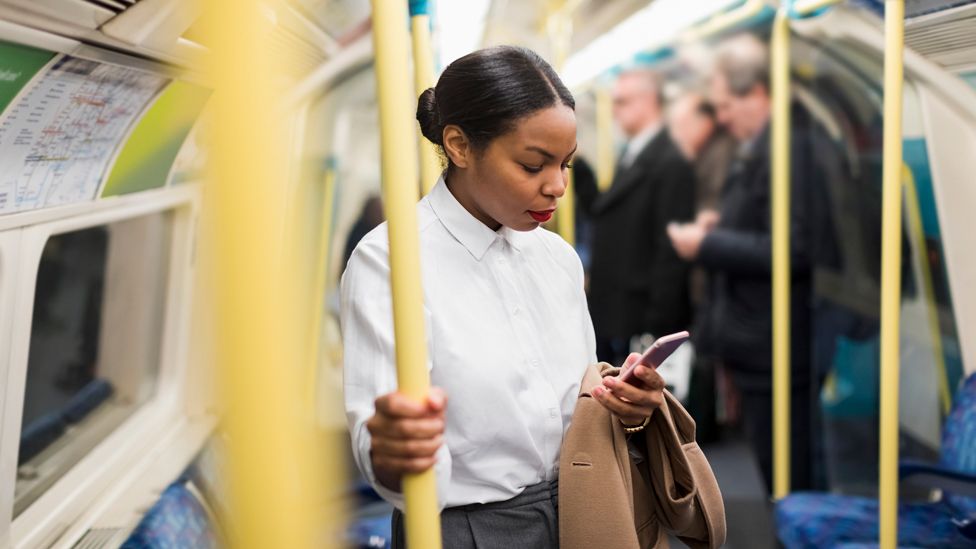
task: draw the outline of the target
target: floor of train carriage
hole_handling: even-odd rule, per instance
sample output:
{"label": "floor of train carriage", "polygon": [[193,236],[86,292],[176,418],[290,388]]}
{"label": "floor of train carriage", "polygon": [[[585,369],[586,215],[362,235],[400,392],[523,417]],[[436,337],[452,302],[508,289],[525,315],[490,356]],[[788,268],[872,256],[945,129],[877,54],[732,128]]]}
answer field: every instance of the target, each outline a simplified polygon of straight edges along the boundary
{"label": "floor of train carriage", "polygon": [[[758,464],[743,436],[733,431],[725,431],[720,441],[703,445],[703,452],[708,459],[719,484],[725,504],[727,531],[727,539],[724,547],[728,549],[772,549],[776,547],[772,514],[773,507],[764,490]],[[672,540],[672,547],[684,547],[681,543]]]}

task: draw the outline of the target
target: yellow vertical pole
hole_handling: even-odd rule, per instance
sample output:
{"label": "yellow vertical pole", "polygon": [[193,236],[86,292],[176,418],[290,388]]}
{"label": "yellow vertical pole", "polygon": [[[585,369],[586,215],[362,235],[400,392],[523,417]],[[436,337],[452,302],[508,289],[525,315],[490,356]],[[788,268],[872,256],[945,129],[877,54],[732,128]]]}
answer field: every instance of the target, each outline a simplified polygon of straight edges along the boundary
{"label": "yellow vertical pole", "polygon": [[318,382],[317,378],[322,334],[322,317],[328,279],[328,268],[331,251],[333,216],[335,197],[336,174],[335,169],[330,166],[326,170],[323,180],[323,185],[318,245],[315,260],[312,293],[313,297],[308,340],[309,348],[307,354],[306,363],[309,370],[306,382],[310,400],[311,407],[314,408],[314,401]]}
{"label": "yellow vertical pole", "polygon": [[[394,325],[399,391],[420,402],[427,398],[429,383],[419,248],[419,236],[415,205],[417,196],[417,156],[414,115],[416,103],[412,98],[408,64],[407,8],[405,0],[372,0],[375,67],[381,129],[381,161],[384,201],[388,216]],[[441,539],[435,476],[433,469],[418,475],[407,475],[403,480],[407,544],[410,548],[437,549],[441,548]]]}
{"label": "yellow vertical pole", "polygon": [[[324,524],[329,517],[321,515],[324,459],[315,441],[311,414],[301,403],[301,350],[294,259],[282,235],[287,203],[280,189],[281,174],[287,172],[285,116],[275,105],[274,75],[282,60],[272,58],[268,45],[273,26],[264,9],[280,7],[280,2],[272,0],[207,0],[203,6],[210,48],[209,71],[216,88],[212,100],[211,146],[209,156],[209,180],[205,201],[208,236],[214,239],[215,274],[221,283],[215,286],[218,379],[226,415],[221,424],[227,433],[230,520],[228,536],[233,547],[320,547],[322,539],[336,539]],[[331,486],[341,481],[336,477],[328,479]]]}
{"label": "yellow vertical pole", "polygon": [[921,286],[925,301],[927,313],[929,332],[932,343],[933,360],[937,371],[938,390],[943,414],[947,417],[951,410],[951,402],[952,396],[949,387],[948,374],[945,362],[939,323],[939,316],[936,301],[932,274],[930,264],[925,259],[926,245],[918,196],[915,180],[911,169],[907,164],[903,164],[902,176],[908,232],[911,236],[913,248],[924,252],[920,267],[921,275]]}
{"label": "yellow vertical pole", "polygon": [[575,246],[575,207],[574,184],[574,176],[571,168],[567,174],[567,187],[564,195],[560,200],[558,215],[556,219],[558,233],[571,245]]}
{"label": "yellow vertical pole", "polygon": [[[566,0],[550,2],[551,12],[547,20],[547,28],[553,49],[555,69],[561,71],[568,56],[572,31],[572,17],[571,12],[568,8]],[[557,232],[571,245],[575,245],[575,190],[573,184],[572,170],[568,171],[567,178],[567,187],[564,195],[559,201],[556,220]]]}
{"label": "yellow vertical pole", "polygon": [[613,179],[615,165],[613,135],[613,109],[612,96],[609,89],[602,85],[598,85],[595,92],[596,96],[597,156],[597,164],[596,169],[598,189],[605,192],[611,185]]}
{"label": "yellow vertical pole", "polygon": [[773,344],[773,495],[777,500],[790,493],[790,419],[791,415],[790,386],[791,369],[790,358],[790,156],[790,30],[788,10],[785,6],[778,11],[774,20],[770,45],[771,53],[771,151],[772,167],[771,176]]}
{"label": "yellow vertical pole", "polygon": [[904,0],[886,0],[885,6],[884,101],[882,231],[880,413],[879,499],[880,543],[881,549],[896,549],[897,543],[899,385],[900,369],[899,354],[901,279],[902,213],[902,121]]}
{"label": "yellow vertical pole", "polygon": [[[418,97],[424,91],[435,84],[432,50],[431,46],[429,9],[427,0],[410,0],[409,4],[411,20],[411,30],[413,50],[415,91]],[[420,168],[422,192],[427,195],[433,187],[442,172],[440,162],[435,145],[429,142],[418,130],[420,146]]]}

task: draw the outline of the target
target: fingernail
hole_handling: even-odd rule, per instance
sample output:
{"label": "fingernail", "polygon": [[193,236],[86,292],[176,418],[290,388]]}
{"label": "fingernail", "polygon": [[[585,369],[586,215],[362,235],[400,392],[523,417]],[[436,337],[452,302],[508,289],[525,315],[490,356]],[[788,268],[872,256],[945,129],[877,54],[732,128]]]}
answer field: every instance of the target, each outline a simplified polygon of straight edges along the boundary
{"label": "fingernail", "polygon": [[604,377],[603,380],[604,384],[610,387],[613,387],[617,382],[616,378],[610,377]]}
{"label": "fingernail", "polygon": [[593,395],[596,397],[601,397],[603,394],[605,390],[603,387],[598,386],[592,390]]}

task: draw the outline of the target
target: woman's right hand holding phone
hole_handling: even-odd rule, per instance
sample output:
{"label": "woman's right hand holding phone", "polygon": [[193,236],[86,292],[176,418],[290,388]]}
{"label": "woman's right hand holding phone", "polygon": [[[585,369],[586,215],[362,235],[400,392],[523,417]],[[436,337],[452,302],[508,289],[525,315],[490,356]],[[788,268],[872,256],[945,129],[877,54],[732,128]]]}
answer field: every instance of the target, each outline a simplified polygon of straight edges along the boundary
{"label": "woman's right hand holding phone", "polygon": [[376,399],[374,415],[367,421],[366,426],[371,436],[371,461],[376,478],[384,487],[399,492],[403,474],[424,472],[433,466],[436,460],[435,454],[442,444],[445,428],[446,395],[440,388],[432,387],[425,403],[418,402],[399,392],[388,393]]}

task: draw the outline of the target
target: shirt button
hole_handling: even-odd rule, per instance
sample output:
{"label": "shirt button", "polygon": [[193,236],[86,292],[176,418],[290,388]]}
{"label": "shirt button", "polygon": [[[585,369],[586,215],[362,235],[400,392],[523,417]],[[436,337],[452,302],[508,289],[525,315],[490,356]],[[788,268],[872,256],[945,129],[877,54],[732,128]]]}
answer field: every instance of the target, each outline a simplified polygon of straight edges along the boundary
{"label": "shirt button", "polygon": [[550,417],[551,419],[555,419],[559,417],[558,408],[550,408]]}
{"label": "shirt button", "polygon": [[521,310],[519,306],[515,306],[512,311],[512,314],[517,316],[520,314]]}
{"label": "shirt button", "polygon": [[540,365],[540,361],[537,359],[531,359],[530,362],[531,365],[535,367],[537,367]]}

